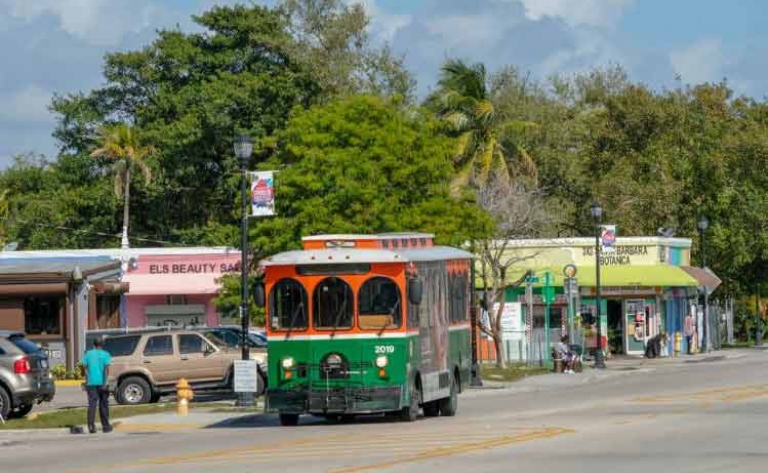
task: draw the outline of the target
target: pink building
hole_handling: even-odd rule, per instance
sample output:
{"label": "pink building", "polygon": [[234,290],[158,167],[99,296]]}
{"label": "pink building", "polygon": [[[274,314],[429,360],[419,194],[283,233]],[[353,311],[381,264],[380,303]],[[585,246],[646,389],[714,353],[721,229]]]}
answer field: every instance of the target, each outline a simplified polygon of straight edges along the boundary
{"label": "pink building", "polygon": [[129,262],[122,280],[129,283],[130,290],[125,296],[125,326],[132,327],[199,324],[217,325],[221,322],[213,301],[221,289],[220,277],[231,273],[238,274],[240,270],[240,256],[238,252],[226,250],[217,253],[181,254],[175,252],[166,254],[140,254],[132,258]]}

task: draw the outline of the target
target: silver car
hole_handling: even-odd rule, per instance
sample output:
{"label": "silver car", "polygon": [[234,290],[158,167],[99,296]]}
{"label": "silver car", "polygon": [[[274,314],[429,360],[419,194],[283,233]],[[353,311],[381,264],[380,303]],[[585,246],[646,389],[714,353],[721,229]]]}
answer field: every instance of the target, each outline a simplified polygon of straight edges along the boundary
{"label": "silver car", "polygon": [[52,400],[55,394],[55,383],[50,374],[47,355],[37,344],[26,339],[24,334],[20,332],[0,330],[0,415],[4,419],[24,416],[30,412],[35,404]]}

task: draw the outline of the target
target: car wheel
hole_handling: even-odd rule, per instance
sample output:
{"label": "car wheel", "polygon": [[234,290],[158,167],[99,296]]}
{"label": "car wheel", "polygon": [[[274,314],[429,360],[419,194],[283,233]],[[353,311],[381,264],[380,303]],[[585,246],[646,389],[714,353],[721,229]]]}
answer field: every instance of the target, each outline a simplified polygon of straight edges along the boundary
{"label": "car wheel", "polygon": [[0,415],[3,419],[7,419],[9,414],[11,410],[11,400],[9,395],[7,391],[2,387],[0,387]]}
{"label": "car wheel", "polygon": [[450,393],[449,397],[441,399],[439,402],[439,407],[441,415],[446,416],[454,416],[458,410],[457,387],[457,382],[454,376],[451,380]]}
{"label": "car wheel", "polygon": [[18,407],[14,410],[9,413],[9,418],[22,418],[29,414],[33,408],[32,404],[27,405],[22,405]]}
{"label": "car wheel", "polygon": [[298,424],[299,414],[280,413],[279,416],[280,426],[295,426]]}
{"label": "car wheel", "polygon": [[145,379],[138,377],[130,377],[120,382],[117,392],[117,399],[118,403],[127,405],[144,404],[149,403],[152,397],[152,390],[149,384]]}
{"label": "car wheel", "polygon": [[259,379],[259,383],[258,392],[255,394],[258,396],[264,395],[265,392],[267,387],[267,380],[265,376],[259,370],[258,375]]}
{"label": "car wheel", "polygon": [[151,403],[158,403],[161,397],[161,394],[157,392],[153,392],[153,393],[150,400]]}

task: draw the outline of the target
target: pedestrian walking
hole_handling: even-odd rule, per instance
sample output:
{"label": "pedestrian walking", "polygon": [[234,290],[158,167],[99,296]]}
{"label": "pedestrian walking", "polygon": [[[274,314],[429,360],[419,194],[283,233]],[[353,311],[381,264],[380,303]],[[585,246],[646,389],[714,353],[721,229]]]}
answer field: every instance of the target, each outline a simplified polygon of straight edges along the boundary
{"label": "pedestrian walking", "polygon": [[694,341],[693,337],[695,328],[695,321],[693,315],[689,312],[684,321],[684,336],[685,334],[689,354],[693,354],[695,349],[694,345]]}
{"label": "pedestrian walking", "polygon": [[86,389],[88,400],[88,411],[87,416],[88,428],[90,433],[96,433],[95,418],[95,411],[98,406],[103,433],[108,433],[112,431],[112,427],[109,421],[109,396],[108,381],[109,367],[111,363],[111,357],[109,353],[102,349],[103,343],[98,337],[93,344],[93,349],[87,351],[82,361],[84,367],[86,378]]}

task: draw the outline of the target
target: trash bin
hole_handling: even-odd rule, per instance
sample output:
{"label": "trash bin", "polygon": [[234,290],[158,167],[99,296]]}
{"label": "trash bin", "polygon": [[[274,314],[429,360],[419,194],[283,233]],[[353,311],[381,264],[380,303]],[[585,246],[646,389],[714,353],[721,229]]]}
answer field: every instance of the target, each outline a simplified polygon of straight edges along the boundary
{"label": "trash bin", "polygon": [[553,350],[552,354],[553,366],[553,371],[557,373],[563,373],[565,369],[565,365],[561,357],[560,353],[557,352]]}

